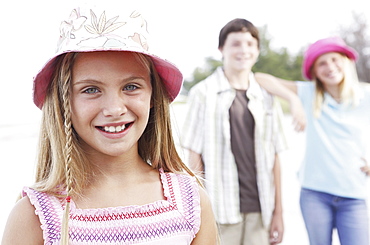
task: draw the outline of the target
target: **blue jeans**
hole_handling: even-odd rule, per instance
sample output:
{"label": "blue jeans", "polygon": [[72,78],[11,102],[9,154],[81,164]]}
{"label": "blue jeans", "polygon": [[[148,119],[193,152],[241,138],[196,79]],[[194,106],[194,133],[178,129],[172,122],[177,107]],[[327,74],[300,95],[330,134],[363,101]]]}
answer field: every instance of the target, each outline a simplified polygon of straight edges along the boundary
{"label": "blue jeans", "polygon": [[341,245],[369,245],[369,237],[368,214],[367,206],[365,200],[361,199],[344,198],[325,193],[302,188],[301,190],[300,201],[301,210],[308,234],[310,245],[331,245],[333,229],[337,229],[339,238]]}

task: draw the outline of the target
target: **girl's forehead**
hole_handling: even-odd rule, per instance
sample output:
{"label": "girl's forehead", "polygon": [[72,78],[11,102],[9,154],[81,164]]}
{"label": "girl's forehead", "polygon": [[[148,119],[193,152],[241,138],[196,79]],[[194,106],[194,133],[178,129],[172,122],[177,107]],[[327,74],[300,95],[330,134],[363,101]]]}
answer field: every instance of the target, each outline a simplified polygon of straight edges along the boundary
{"label": "girl's forehead", "polygon": [[85,61],[99,59],[103,60],[104,59],[115,59],[117,58],[122,60],[122,62],[134,58],[134,54],[132,52],[118,51],[95,51],[93,52],[79,52],[76,57],[76,60],[83,60]]}
{"label": "girl's forehead", "polygon": [[[97,65],[96,68],[109,66],[114,67],[121,67],[132,68],[143,65],[139,64],[139,59],[131,52],[109,51],[98,51],[96,52],[82,52],[77,55],[73,66],[75,69],[81,67],[89,67],[93,65]],[[129,65],[133,63],[136,65]]]}
{"label": "girl's forehead", "polygon": [[332,58],[339,59],[344,58],[344,55],[340,53],[336,52],[327,52],[329,53],[325,53],[321,55],[316,59],[314,64],[317,64],[317,62],[324,61],[330,59],[334,59]]}
{"label": "girl's forehead", "polygon": [[93,52],[79,53],[77,56],[73,66],[72,75],[72,79],[74,83],[77,80],[91,79],[92,78],[104,80],[107,78],[111,78],[114,79],[127,76],[139,76],[149,78],[149,69],[143,65],[145,64],[139,61],[138,57],[134,54],[130,52],[102,51],[104,52]]}

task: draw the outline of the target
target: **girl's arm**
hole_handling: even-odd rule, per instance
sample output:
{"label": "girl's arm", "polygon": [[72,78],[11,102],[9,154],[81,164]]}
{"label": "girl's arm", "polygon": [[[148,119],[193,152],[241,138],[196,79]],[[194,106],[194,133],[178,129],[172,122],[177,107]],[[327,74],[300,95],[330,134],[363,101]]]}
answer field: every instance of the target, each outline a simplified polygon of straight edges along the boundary
{"label": "girl's arm", "polygon": [[294,81],[285,80],[285,79],[278,78],[269,74],[257,72],[256,74],[255,72],[255,77],[257,81],[260,85],[262,87],[270,93],[277,96],[281,97],[289,101],[295,97],[293,96],[297,94],[297,87]]}
{"label": "girl's arm", "polygon": [[293,119],[293,123],[295,130],[299,132],[304,130],[306,125],[306,119],[301,101],[297,95],[297,86],[295,82],[286,80],[279,78],[273,76],[265,73],[255,73],[255,77],[260,86],[270,93],[274,95],[278,96],[288,101],[290,105],[290,111],[292,115]]}
{"label": "girl's arm", "polygon": [[17,202],[10,214],[4,231],[1,245],[25,245],[23,244],[32,245],[40,245],[44,244],[40,221],[35,213],[35,209],[27,196]]}
{"label": "girl's arm", "polygon": [[210,201],[206,192],[203,188],[200,187],[199,190],[200,194],[201,212],[201,222],[200,229],[196,235],[196,236],[192,242],[191,245],[214,245],[219,244],[219,240],[218,231],[216,223],[211,205]]}

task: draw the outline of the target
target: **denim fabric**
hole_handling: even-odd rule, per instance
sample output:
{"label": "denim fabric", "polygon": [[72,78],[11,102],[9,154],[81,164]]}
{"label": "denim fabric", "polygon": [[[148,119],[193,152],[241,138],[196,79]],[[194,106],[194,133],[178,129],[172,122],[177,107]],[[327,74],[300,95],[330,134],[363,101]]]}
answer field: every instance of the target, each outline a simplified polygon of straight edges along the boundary
{"label": "denim fabric", "polygon": [[368,212],[366,202],[365,200],[361,199],[344,198],[325,193],[302,188],[301,190],[300,203],[302,214],[304,219],[310,242],[310,245],[332,245],[332,239],[333,229],[337,229],[341,245],[369,245],[369,235]]}

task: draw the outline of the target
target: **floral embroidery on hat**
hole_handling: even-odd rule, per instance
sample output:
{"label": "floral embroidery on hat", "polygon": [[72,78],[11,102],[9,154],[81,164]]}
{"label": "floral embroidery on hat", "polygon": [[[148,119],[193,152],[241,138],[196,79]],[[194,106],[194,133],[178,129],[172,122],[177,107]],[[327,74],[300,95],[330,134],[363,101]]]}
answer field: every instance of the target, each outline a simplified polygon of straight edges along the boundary
{"label": "floral embroidery on hat", "polygon": [[[144,49],[144,50],[148,51],[149,47],[145,37],[144,36],[137,33],[135,33],[131,38],[136,42],[140,44]],[[147,27],[147,23],[141,15],[142,14],[136,11],[135,11],[129,16],[132,18],[136,18],[141,17],[141,29],[142,27],[145,31],[145,33],[148,33]]]}
{"label": "floral embroidery on hat", "polygon": [[96,34],[103,35],[107,33],[109,33],[117,29],[126,24],[126,22],[121,22],[115,23],[119,16],[114,17],[108,20],[106,20],[105,10],[103,13],[102,13],[98,22],[96,14],[91,10],[90,9],[91,17],[91,25],[86,25],[84,26],[86,30],[92,34]]}
{"label": "floral embroidery on hat", "polygon": [[[62,22],[60,29],[60,38],[58,43],[59,51],[65,50],[67,46],[70,49],[83,51],[89,49],[100,49],[105,50],[114,49],[118,47],[134,47],[141,48],[147,51],[148,47],[146,36],[147,32],[147,24],[139,12],[135,11],[131,13],[127,21],[118,21],[119,15],[108,19],[105,10],[99,16],[92,10],[90,10],[90,15],[85,16],[81,14],[79,9],[73,9],[68,20]],[[126,25],[125,29],[121,28]]]}
{"label": "floral embroidery on hat", "polygon": [[78,10],[77,9],[73,9],[71,13],[68,20],[61,23],[60,30],[60,40],[58,44],[58,45],[63,42],[64,39],[67,38],[74,39],[75,37],[73,33],[75,31],[79,30],[83,25],[87,19],[88,18],[84,16],[80,16],[80,14]]}

